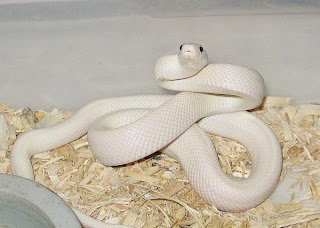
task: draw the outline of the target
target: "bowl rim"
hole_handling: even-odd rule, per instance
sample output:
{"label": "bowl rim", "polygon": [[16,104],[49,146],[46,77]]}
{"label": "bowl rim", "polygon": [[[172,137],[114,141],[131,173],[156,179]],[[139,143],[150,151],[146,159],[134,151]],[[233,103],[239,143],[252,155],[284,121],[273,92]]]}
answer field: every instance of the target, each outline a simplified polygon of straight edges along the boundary
{"label": "bowl rim", "polygon": [[72,210],[63,199],[49,189],[42,185],[34,181],[18,176],[10,174],[6,174],[0,173],[0,192],[8,193],[9,192],[13,195],[17,195],[17,197],[21,197],[35,205],[49,218],[54,225],[55,228],[81,228],[80,223]]}

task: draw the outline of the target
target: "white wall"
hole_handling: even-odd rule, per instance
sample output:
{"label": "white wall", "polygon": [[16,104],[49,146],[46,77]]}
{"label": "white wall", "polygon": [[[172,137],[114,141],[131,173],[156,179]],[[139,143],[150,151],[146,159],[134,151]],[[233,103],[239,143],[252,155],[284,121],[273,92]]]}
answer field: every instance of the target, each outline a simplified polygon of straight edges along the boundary
{"label": "white wall", "polygon": [[[233,1],[234,6],[215,1],[213,5],[204,4],[197,7],[196,1],[187,1],[189,5],[184,6],[173,1],[170,9],[159,1],[135,1],[136,5],[123,5],[125,1],[109,1],[101,5],[94,1],[92,7],[87,1],[75,2],[70,1],[59,4],[34,4],[0,5],[0,103],[7,103],[15,107],[27,107],[49,109],[56,107],[63,109],[75,110],[92,100],[105,97],[141,94],[162,94],[169,93],[156,85],[152,73],[153,65],[157,58],[163,55],[177,53],[181,43],[188,42],[202,43],[212,62],[225,63],[248,66],[257,70],[264,76],[268,95],[275,96],[295,96],[298,102],[320,102],[320,22],[319,5],[316,0],[303,4],[281,4],[274,1],[268,5],[266,1],[252,6],[253,11],[249,11],[250,1],[242,1],[248,5],[238,5]],[[104,7],[109,10],[100,11]]]}

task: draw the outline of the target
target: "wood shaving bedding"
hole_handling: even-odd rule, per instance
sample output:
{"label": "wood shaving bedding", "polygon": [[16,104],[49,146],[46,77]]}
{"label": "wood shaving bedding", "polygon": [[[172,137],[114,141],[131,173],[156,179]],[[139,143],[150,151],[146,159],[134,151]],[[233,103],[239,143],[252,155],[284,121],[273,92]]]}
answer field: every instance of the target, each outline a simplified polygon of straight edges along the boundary
{"label": "wood shaving bedding", "polygon": [[[284,161],[281,177],[282,184],[289,179],[293,182],[287,185],[286,196],[289,200],[284,203],[274,203],[272,197],[257,207],[242,213],[234,213],[220,212],[213,206],[207,204],[195,193],[188,181],[184,172],[175,160],[165,155],[158,153],[137,162],[118,167],[106,167],[95,160],[88,145],[86,136],[59,148],[37,154],[31,159],[35,174],[35,180],[55,192],[70,205],[100,220],[110,223],[149,228],[160,227],[208,227],[212,228],[231,227],[307,227],[320,227],[320,158],[320,105],[308,105],[290,106],[290,98],[272,97],[267,97],[262,106],[251,112],[269,124],[276,134],[281,144]],[[64,112],[55,109],[48,113],[42,110],[19,109],[15,110],[4,104],[0,108],[0,173],[11,173],[10,166],[10,151],[16,138],[23,132],[39,127],[47,127],[55,124],[71,116],[72,112]],[[250,174],[251,161],[249,154],[243,146],[237,142],[219,136],[211,135],[212,140],[217,150],[220,163],[225,173],[241,178],[247,178]]]}

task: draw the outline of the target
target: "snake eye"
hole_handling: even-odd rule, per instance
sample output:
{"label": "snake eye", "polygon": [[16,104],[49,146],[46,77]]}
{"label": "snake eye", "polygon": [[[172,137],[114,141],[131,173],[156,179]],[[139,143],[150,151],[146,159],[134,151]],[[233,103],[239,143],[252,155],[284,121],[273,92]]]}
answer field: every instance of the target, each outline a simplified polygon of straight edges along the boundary
{"label": "snake eye", "polygon": [[203,47],[201,46],[199,48],[201,53],[202,51],[203,53]]}
{"label": "snake eye", "polygon": [[182,50],[182,46],[184,45],[181,45],[180,48],[180,50]]}

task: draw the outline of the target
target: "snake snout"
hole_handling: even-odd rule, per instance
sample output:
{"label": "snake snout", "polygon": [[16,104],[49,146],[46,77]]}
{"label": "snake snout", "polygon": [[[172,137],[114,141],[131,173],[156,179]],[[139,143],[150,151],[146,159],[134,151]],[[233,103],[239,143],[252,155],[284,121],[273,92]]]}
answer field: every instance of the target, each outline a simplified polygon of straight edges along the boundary
{"label": "snake snout", "polygon": [[186,44],[185,44],[181,46],[180,53],[181,57],[183,57],[187,59],[190,59],[196,57],[197,53],[198,54],[196,50],[195,49],[194,45]]}
{"label": "snake snout", "polygon": [[190,48],[187,48],[181,52],[185,53],[193,53],[194,55],[194,50],[189,47]]}

